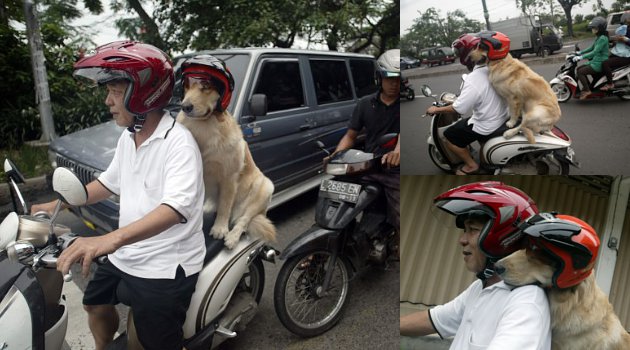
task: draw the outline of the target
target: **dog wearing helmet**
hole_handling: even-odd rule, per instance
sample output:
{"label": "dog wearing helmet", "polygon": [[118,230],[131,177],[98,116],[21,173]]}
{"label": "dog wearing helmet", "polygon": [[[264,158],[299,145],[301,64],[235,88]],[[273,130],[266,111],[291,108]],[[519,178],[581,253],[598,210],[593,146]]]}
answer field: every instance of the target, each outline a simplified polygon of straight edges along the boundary
{"label": "dog wearing helmet", "polygon": [[518,227],[528,239],[527,248],[520,250],[497,262],[494,267],[506,283],[515,286],[538,284],[546,289],[550,306],[552,329],[552,350],[601,349],[630,349],[630,337],[615,314],[607,297],[597,285],[592,271],[597,257],[600,241],[594,229],[585,222],[573,216],[543,213],[534,216]]}
{"label": "dog wearing helmet", "polygon": [[[471,59],[476,62],[486,62],[488,67],[490,81],[497,93],[505,99],[508,104],[510,112],[510,119],[506,124],[510,129],[504,132],[504,138],[511,138],[521,131],[531,144],[535,144],[535,135],[551,130],[561,117],[561,111],[557,99],[550,86],[543,77],[533,71],[525,64],[509,55],[510,39],[501,32],[484,31],[477,34],[479,41],[477,48],[470,53]],[[516,126],[519,118],[523,119],[520,124]]]}
{"label": "dog wearing helmet", "polygon": [[242,233],[246,231],[269,242],[275,240],[276,229],[265,215],[274,190],[273,182],[263,174],[254,162],[240,127],[227,110],[234,87],[234,80],[229,70],[222,61],[208,54],[191,57],[182,63],[182,79],[185,94],[176,120],[188,128],[197,142],[201,152],[203,163],[203,175],[206,197],[204,212],[217,211],[216,219],[210,232],[214,238],[225,240],[225,245],[231,249],[237,244]]}

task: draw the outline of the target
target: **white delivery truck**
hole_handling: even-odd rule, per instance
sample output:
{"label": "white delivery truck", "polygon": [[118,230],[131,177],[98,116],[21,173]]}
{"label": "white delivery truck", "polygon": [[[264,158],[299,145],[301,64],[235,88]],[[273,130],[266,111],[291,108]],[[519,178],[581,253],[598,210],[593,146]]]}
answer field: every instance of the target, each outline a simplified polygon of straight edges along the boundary
{"label": "white delivery truck", "polygon": [[542,24],[530,16],[522,16],[518,17],[490,23],[491,30],[500,32],[506,35],[510,38],[510,52],[514,58],[519,58],[523,54],[530,53],[542,56],[546,56],[562,48],[563,45],[562,36],[558,30],[551,24]]}

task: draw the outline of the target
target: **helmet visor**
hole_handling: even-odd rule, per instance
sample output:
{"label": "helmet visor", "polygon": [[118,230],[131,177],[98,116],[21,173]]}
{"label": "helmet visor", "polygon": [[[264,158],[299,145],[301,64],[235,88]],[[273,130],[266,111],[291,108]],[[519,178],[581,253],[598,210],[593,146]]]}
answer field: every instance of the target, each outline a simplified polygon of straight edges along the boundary
{"label": "helmet visor", "polygon": [[396,78],[401,77],[401,73],[400,72],[388,71],[383,70],[379,70],[379,75],[383,78]]}
{"label": "helmet visor", "polygon": [[118,80],[133,81],[127,72],[120,70],[113,70],[108,68],[96,67],[91,67],[87,68],[81,68],[74,71],[73,76],[74,78],[88,86],[96,86],[105,84],[114,81]]}

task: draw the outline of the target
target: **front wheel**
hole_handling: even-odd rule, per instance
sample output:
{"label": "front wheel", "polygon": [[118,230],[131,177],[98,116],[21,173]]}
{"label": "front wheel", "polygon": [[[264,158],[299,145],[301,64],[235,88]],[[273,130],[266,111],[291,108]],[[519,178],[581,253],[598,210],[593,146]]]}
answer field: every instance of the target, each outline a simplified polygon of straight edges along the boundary
{"label": "front wheel", "polygon": [[274,306],[279,319],[286,328],[299,336],[310,337],[324,333],[335,325],[340,319],[349,291],[349,272],[348,265],[338,256],[334,265],[328,290],[322,290],[322,285],[333,253],[325,250],[318,250],[303,253],[291,258],[284,263],[278,275],[274,290]]}
{"label": "front wheel", "polygon": [[561,83],[555,83],[551,85],[551,88],[555,95],[556,95],[558,102],[563,103],[567,101],[571,98],[572,94],[572,92],[567,85],[563,82]]}
{"label": "front wheel", "polygon": [[441,153],[440,153],[435,145],[430,144],[428,149],[429,155],[431,159],[436,166],[443,171],[450,173],[454,172],[453,171],[453,170],[447,161]]}
{"label": "front wheel", "polygon": [[415,93],[413,89],[409,89],[408,87],[407,92],[407,97],[406,95],[407,100],[411,101],[414,100],[415,96]]}

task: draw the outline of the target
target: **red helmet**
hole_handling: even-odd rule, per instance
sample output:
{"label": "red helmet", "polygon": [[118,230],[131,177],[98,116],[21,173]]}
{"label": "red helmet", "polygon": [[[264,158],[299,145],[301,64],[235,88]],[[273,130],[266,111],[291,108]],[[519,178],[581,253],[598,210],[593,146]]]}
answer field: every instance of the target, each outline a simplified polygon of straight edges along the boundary
{"label": "red helmet", "polygon": [[474,66],[474,62],[471,61],[469,55],[471,51],[477,47],[480,41],[479,37],[472,34],[463,34],[452,43],[452,48],[454,52],[455,56],[459,57],[461,64],[466,66],[470,70],[472,70]]}
{"label": "red helmet", "polygon": [[496,60],[505,58],[509,52],[510,45],[510,41],[509,37],[504,34],[500,32],[490,31],[483,31],[478,34],[480,40],[479,44],[481,48],[487,51],[488,59],[491,60]]}
{"label": "red helmet", "polygon": [[502,258],[523,247],[525,235],[519,230],[518,225],[530,217],[538,213],[537,206],[529,196],[520,190],[496,181],[487,182],[477,182],[454,188],[436,197],[433,202],[437,207],[451,214],[456,216],[456,226],[464,229],[464,221],[469,217],[482,215],[490,218],[480,232],[478,245],[489,258]]}
{"label": "red helmet", "polygon": [[530,245],[547,253],[557,264],[557,268],[552,278],[553,287],[566,288],[577,285],[589,276],[594,266],[598,253],[600,241],[594,229],[587,223],[575,217],[566,215],[556,215],[548,213],[544,213],[532,217],[524,226],[523,232],[530,237]]}
{"label": "red helmet", "polygon": [[217,88],[220,98],[215,109],[219,111],[224,111],[228,106],[230,102],[232,93],[234,89],[234,80],[232,75],[222,60],[210,55],[205,54],[203,55],[198,55],[188,59],[182,63],[182,76],[185,85],[188,78],[196,78],[210,81]]}
{"label": "red helmet", "polygon": [[151,111],[165,107],[168,103],[171,97],[174,84],[174,79],[172,63],[168,56],[161,50],[151,45],[132,41],[118,41],[98,47],[92,55],[87,55],[75,63],[73,77],[78,78],[84,78],[95,84],[104,84],[116,80],[127,80],[130,84],[125,94],[124,103],[128,111],[135,115],[144,115]]}

